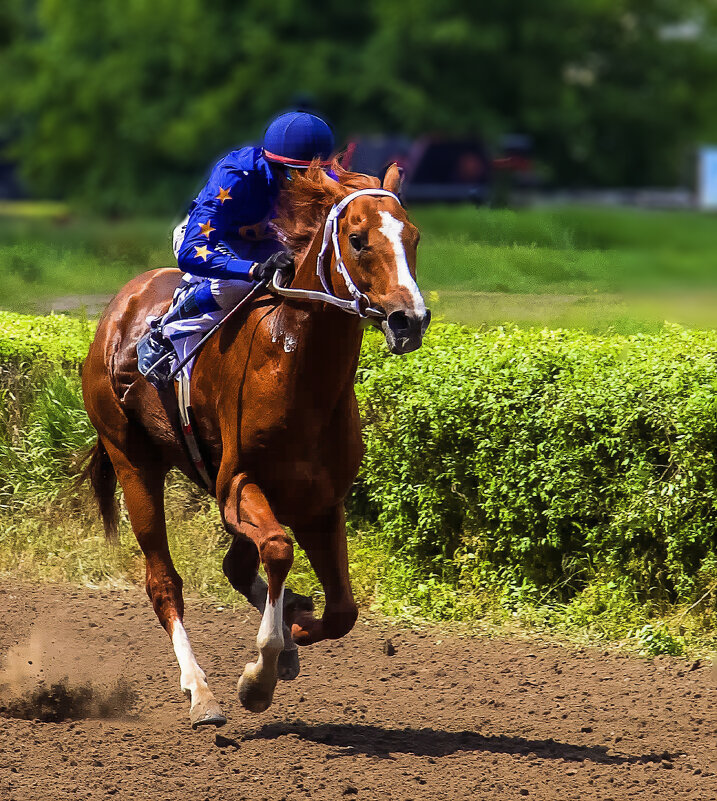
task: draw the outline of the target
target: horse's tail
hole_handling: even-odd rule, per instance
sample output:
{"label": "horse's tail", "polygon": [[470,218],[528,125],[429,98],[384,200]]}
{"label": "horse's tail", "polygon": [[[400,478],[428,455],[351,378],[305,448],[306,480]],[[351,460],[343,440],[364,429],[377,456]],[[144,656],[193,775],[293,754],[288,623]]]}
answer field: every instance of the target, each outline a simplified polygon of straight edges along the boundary
{"label": "horse's tail", "polygon": [[89,452],[86,463],[78,479],[79,485],[89,479],[103,521],[106,539],[114,541],[118,538],[118,531],[119,510],[115,494],[117,483],[116,474],[108,453],[99,437],[96,443]]}

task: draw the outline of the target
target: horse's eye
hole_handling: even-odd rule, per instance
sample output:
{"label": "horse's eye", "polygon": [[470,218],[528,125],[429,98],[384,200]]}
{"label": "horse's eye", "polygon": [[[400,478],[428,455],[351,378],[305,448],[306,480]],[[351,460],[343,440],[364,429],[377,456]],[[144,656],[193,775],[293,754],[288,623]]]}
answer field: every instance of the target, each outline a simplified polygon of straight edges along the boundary
{"label": "horse's eye", "polygon": [[358,251],[362,249],[362,244],[360,236],[356,234],[350,234],[349,237],[349,242],[354,249]]}

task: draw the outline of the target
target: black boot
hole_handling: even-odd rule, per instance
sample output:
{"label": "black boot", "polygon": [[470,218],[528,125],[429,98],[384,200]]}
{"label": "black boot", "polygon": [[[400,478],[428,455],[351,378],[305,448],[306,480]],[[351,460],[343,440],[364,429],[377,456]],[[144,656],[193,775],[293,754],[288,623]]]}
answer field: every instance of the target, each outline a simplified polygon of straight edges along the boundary
{"label": "black boot", "polygon": [[168,323],[192,318],[200,315],[204,312],[196,300],[196,292],[200,284],[192,287],[184,293],[184,298],[180,304],[171,308],[164,317],[153,319],[150,325],[150,330],[137,342],[138,369],[149,381],[160,389],[167,386],[173,363],[174,349],[171,343],[162,333],[162,326]]}
{"label": "black boot", "polygon": [[173,350],[171,343],[162,334],[160,330],[152,325],[149,332],[142,337],[137,343],[138,369],[150,382],[159,388],[164,388],[167,384],[170,376]]}

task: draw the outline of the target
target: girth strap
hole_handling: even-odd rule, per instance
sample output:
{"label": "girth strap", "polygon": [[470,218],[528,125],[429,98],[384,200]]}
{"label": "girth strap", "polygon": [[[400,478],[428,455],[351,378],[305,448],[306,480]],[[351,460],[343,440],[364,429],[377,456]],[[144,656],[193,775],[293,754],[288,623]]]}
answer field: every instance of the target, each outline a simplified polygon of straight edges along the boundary
{"label": "girth strap", "polygon": [[191,460],[210,493],[214,493],[214,483],[210,477],[204,460],[201,454],[192,424],[192,413],[190,399],[190,381],[185,371],[181,371],[178,377],[178,403],[182,432]]}

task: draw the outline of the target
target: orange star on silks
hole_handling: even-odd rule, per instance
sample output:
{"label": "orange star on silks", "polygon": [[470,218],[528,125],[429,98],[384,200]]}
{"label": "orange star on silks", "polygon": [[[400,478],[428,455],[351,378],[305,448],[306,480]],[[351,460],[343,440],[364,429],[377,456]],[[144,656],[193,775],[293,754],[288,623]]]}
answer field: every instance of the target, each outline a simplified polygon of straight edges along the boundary
{"label": "orange star on silks", "polygon": [[195,246],[195,257],[203,258],[202,259],[205,263],[210,254],[213,252],[206,246],[199,247]]}
{"label": "orange star on silks", "polygon": [[219,200],[222,205],[227,200],[231,200],[230,190],[220,187],[219,192],[215,199]]}
{"label": "orange star on silks", "polygon": [[202,234],[208,238],[210,237],[211,232],[217,230],[211,226],[211,220],[207,220],[206,222],[198,224]]}

